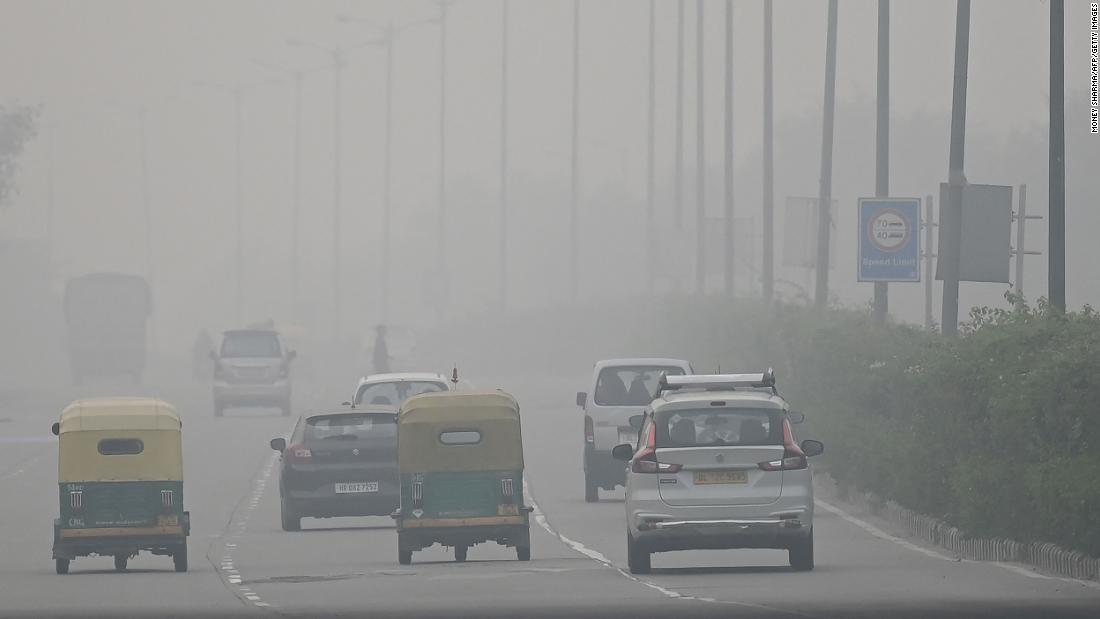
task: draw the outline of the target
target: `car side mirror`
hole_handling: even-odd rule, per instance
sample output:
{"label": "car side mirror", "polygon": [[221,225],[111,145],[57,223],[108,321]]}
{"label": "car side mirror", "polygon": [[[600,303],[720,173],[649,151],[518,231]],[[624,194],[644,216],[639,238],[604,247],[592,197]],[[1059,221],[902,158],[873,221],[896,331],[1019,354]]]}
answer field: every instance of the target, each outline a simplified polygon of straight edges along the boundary
{"label": "car side mirror", "polygon": [[629,444],[622,444],[615,446],[612,450],[612,457],[616,460],[625,461],[629,461],[633,455],[634,451],[634,446]]}
{"label": "car side mirror", "polygon": [[286,355],[287,362],[292,361],[296,358],[297,354],[298,353],[294,350],[289,350]]}
{"label": "car side mirror", "polygon": [[636,430],[640,429],[642,425],[644,419],[644,415],[633,415],[628,420],[630,427]]}
{"label": "car side mirror", "polygon": [[285,451],[286,447],[286,440],[283,438],[275,438],[270,440],[270,447],[274,450],[280,452]]}
{"label": "car side mirror", "polygon": [[795,425],[803,423],[805,420],[805,414],[801,412],[794,411],[790,411],[787,413],[787,417],[791,424],[795,424]]}
{"label": "car side mirror", "polygon": [[51,431],[53,435],[58,436],[59,436],[60,425],[59,422],[54,422],[51,427]]}
{"label": "car side mirror", "polygon": [[807,439],[803,441],[800,446],[804,454],[808,457],[818,456],[824,452],[824,445],[821,441]]}
{"label": "car side mirror", "polygon": [[585,406],[587,399],[587,392],[576,392],[576,405],[582,408]]}

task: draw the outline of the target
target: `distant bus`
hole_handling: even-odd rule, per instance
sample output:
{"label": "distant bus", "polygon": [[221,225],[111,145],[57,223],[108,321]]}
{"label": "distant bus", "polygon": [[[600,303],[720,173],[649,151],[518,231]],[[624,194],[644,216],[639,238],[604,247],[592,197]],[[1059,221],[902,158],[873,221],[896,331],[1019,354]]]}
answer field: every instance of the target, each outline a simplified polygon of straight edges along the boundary
{"label": "distant bus", "polygon": [[140,383],[146,364],[146,324],[152,308],[149,288],[145,279],[139,276],[116,273],[93,273],[68,279],[64,296],[64,313],[66,322],[68,350],[73,381],[76,385],[89,378],[127,376]]}

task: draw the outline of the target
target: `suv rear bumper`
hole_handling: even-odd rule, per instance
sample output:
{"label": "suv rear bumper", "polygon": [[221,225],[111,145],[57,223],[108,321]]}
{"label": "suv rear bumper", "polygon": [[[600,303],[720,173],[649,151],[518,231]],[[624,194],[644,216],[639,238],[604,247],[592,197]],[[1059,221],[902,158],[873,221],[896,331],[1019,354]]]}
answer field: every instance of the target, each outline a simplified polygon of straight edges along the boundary
{"label": "suv rear bumper", "polygon": [[289,401],[291,396],[291,383],[286,380],[279,380],[273,383],[261,384],[241,384],[217,381],[213,387],[213,396],[215,401],[222,404],[239,405],[281,405]]}
{"label": "suv rear bumper", "polygon": [[805,539],[811,534],[812,526],[810,522],[794,518],[786,519],[730,519],[708,520],[659,520],[642,522],[635,537],[650,552],[699,549],[720,549],[753,548],[787,549]]}

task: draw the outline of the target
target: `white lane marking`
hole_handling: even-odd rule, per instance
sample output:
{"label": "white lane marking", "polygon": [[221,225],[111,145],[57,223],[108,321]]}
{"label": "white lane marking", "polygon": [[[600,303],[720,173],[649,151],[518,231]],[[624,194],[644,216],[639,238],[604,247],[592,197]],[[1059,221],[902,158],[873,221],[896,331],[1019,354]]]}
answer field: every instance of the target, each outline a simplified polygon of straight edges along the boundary
{"label": "white lane marking", "polygon": [[900,546],[936,559],[954,562],[961,562],[985,565],[992,565],[1006,570],[1015,574],[1035,579],[1058,581],[1080,585],[1091,588],[1100,589],[1100,582],[1046,575],[1020,565],[996,561],[976,561],[952,556],[920,546],[902,538],[892,535],[865,521],[848,513],[842,509],[820,499],[815,499],[815,504],[863,530],[875,537],[892,542]]}
{"label": "white lane marking", "polygon": [[537,524],[551,535],[555,537],[575,551],[605,566],[614,570],[627,579],[645,586],[669,598],[752,608],[780,614],[804,617],[816,618],[821,616],[791,610],[787,610],[765,605],[733,600],[720,600],[709,597],[701,597],[683,593],[663,587],[651,581],[640,578],[617,566],[603,554],[563,535],[549,524],[545,514],[530,492],[526,477],[523,483],[525,500],[533,509],[533,515]]}

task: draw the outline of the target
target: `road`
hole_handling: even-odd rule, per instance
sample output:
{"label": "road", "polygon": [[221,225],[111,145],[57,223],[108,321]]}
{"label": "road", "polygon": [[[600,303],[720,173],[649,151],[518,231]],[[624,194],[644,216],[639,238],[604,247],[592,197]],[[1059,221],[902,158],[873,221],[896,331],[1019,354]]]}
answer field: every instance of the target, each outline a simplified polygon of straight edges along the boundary
{"label": "road", "polygon": [[[812,573],[791,573],[781,551],[712,551],[655,554],[653,574],[639,578],[626,574],[622,493],[605,493],[598,505],[583,502],[579,415],[569,404],[577,383],[562,379],[553,384],[516,380],[498,386],[511,388],[522,403],[529,492],[538,508],[532,527],[533,561],[519,564],[513,551],[485,544],[472,549],[467,563],[457,564],[440,548],[415,554],[412,566],[397,565],[396,535],[388,518],[304,520],[301,533],[285,533],[279,525],[275,455],[267,446],[269,438],[286,435],[292,419],[263,411],[245,411],[214,419],[204,387],[189,381],[164,381],[156,392],[177,403],[184,417],[186,473],[185,503],[192,515],[191,572],[176,575],[168,558],[142,555],[131,561],[128,573],[114,573],[110,558],[78,558],[69,576],[55,576],[50,558],[51,525],[56,513],[56,446],[48,427],[73,393],[66,389],[0,403],[0,616],[195,616],[602,617],[1002,617],[1100,617],[1100,586],[1046,576],[1018,566],[961,561],[899,538],[886,524],[832,502],[819,505],[816,527],[817,567]],[[300,408],[341,399],[317,389],[299,389]]]}

